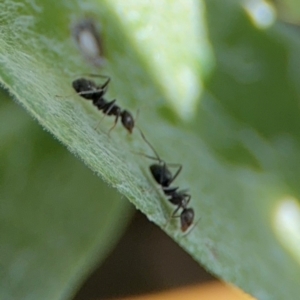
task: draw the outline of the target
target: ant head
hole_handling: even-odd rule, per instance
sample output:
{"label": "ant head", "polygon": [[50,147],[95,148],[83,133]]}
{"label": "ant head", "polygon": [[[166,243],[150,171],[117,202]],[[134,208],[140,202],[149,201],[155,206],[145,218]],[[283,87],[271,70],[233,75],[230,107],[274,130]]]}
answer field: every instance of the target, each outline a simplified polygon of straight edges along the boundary
{"label": "ant head", "polygon": [[194,210],[191,208],[184,208],[180,216],[181,225],[181,229],[183,233],[184,232],[192,225],[194,218]]}
{"label": "ant head", "polygon": [[153,164],[150,166],[150,170],[152,174],[152,175],[158,184],[159,184],[163,187],[168,187],[172,181],[173,180],[173,176],[172,174],[167,167],[166,164]]}
{"label": "ant head", "polygon": [[130,132],[128,133],[132,133],[132,131],[134,127],[135,123],[134,119],[130,113],[128,111],[124,110],[121,115],[121,119],[123,126]]}

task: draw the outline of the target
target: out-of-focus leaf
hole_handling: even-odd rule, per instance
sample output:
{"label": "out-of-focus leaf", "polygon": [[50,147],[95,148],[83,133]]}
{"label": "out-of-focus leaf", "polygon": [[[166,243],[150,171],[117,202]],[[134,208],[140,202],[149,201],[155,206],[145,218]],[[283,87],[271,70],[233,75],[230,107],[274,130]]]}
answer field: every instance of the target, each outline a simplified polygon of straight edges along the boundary
{"label": "out-of-focus leaf", "polygon": [[128,203],[115,192],[109,188],[79,162],[69,154],[62,147],[40,128],[29,117],[0,91],[0,138],[1,142],[0,151],[0,215],[0,299],[59,299],[72,293],[99,260],[103,260],[122,232],[128,216]]}

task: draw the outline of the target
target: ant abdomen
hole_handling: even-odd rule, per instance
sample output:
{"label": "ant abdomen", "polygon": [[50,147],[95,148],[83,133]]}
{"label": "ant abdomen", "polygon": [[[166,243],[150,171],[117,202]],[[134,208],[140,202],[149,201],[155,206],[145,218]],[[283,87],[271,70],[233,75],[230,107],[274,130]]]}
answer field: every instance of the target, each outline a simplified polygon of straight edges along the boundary
{"label": "ant abdomen", "polygon": [[[72,83],[72,85],[75,91],[80,94],[83,98],[92,100],[95,99],[101,98],[103,95],[103,90],[99,90],[97,85],[96,85],[94,81],[83,78],[81,78],[74,80]],[[92,93],[90,92],[93,91]],[[88,92],[90,93],[85,93]]]}

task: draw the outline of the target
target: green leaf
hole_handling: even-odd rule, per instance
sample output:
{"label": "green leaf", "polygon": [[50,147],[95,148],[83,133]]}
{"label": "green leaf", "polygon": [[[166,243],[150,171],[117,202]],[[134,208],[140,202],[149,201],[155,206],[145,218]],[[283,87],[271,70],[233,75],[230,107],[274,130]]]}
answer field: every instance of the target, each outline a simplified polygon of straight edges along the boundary
{"label": "green leaf", "polygon": [[[131,201],[153,221],[160,226],[198,261],[223,279],[239,286],[259,299],[296,299],[299,293],[299,230],[300,225],[299,190],[300,167],[299,152],[299,54],[300,46],[293,33],[278,23],[272,24],[272,11],[266,10],[269,22],[262,22],[250,5],[242,7],[237,1],[207,1],[205,11],[202,1],[151,2],[121,1],[58,2],[46,1],[35,5],[33,1],[26,5],[6,0],[0,6],[1,29],[0,74],[3,84],[42,125],[53,134],[92,169]],[[108,116],[99,126],[101,130],[93,130],[102,114],[78,96],[58,98],[54,95],[66,96],[74,93],[71,87],[72,80],[84,73],[99,72],[86,64],[71,39],[69,27],[89,14],[102,25],[102,38],[107,65],[99,73],[111,76],[112,80],[108,98],[117,98],[120,106],[133,111],[140,109],[138,124],[162,157],[168,161],[182,163],[184,168],[176,182],[180,188],[189,188],[192,198],[190,205],[195,209],[197,226],[185,237],[176,218],[165,226],[173,209],[154,182],[148,169],[151,161],[132,152],[140,151],[152,154],[136,131],[129,137],[119,123],[109,138],[106,134],[113,122]],[[71,289],[73,285],[65,285],[65,289]],[[49,290],[44,287],[46,297]]]}
{"label": "green leaf", "polygon": [[120,235],[129,216],[126,202],[110,189],[79,162],[69,154],[59,145],[10,100],[5,99],[6,95],[0,90],[0,135],[1,145],[0,150],[1,156],[0,171],[0,218],[1,238],[0,255],[1,261],[0,284],[0,299],[57,299],[69,294],[84,278],[93,266],[101,259],[103,260]]}

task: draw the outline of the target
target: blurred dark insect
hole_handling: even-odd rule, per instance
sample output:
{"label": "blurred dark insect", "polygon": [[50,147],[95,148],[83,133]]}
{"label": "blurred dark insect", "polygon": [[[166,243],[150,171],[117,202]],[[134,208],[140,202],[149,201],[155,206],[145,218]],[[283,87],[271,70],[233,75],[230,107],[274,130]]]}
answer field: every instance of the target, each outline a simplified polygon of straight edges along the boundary
{"label": "blurred dark insect", "polygon": [[[142,131],[140,130],[141,135],[143,139],[152,150],[155,155],[155,157],[144,154],[142,155],[150,159],[156,160],[158,163],[150,165],[150,171],[153,177],[157,183],[161,186],[164,193],[168,198],[168,201],[177,207],[172,214],[170,218],[180,218],[181,228],[182,232],[186,232],[190,227],[193,223],[194,219],[194,212],[193,208],[189,208],[187,207],[191,199],[191,195],[185,190],[179,190],[179,187],[170,187],[171,183],[175,180],[180,173],[182,169],[182,165],[178,164],[168,164],[160,158],[158,154],[154,148],[146,138]],[[172,174],[168,167],[178,167],[175,175]],[[182,209],[181,213],[178,215],[175,214],[181,209]]]}
{"label": "blurred dark insect", "polygon": [[92,19],[85,19],[75,23],[72,27],[72,35],[75,40],[78,47],[82,54],[89,62],[95,66],[99,67],[103,66],[105,60],[103,56],[103,48],[99,30]]}

